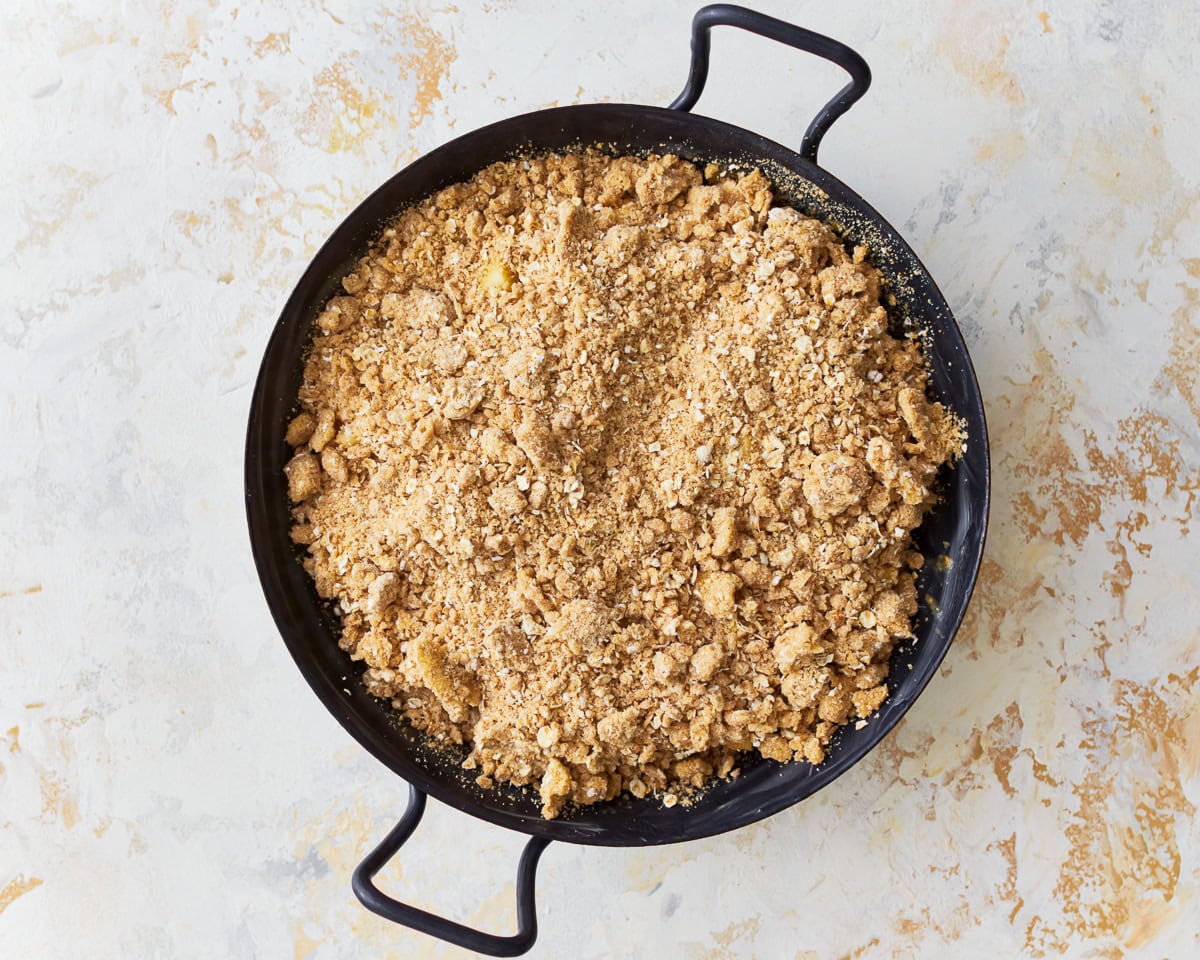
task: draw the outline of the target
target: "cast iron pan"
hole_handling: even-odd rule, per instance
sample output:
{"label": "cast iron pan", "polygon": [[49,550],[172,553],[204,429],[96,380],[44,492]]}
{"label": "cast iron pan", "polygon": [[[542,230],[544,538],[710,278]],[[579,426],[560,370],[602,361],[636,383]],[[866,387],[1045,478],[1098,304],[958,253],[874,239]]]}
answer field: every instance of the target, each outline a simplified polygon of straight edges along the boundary
{"label": "cast iron pan", "polygon": [[[386,918],[473,950],[498,956],[516,956],[528,950],[536,936],[534,878],[538,857],[550,840],[613,846],[665,844],[710,836],[761,820],[811,795],[857,762],[891,730],[936,672],[964,615],[981,560],[989,504],[989,460],[985,419],[979,389],[962,337],[943,296],[908,245],[865,201],[816,163],[819,143],[831,124],[868,90],[871,72],[858,54],[834,40],[740,7],[722,4],[703,7],[693,20],[691,71],[685,89],[669,108],[626,104],[598,104],[543,110],[508,119],[456,138],[395,175],[354,210],[317,253],[284,307],[268,345],[252,399],[245,460],[246,505],[253,553],[268,604],[294,660],[324,705],[361,744],[411,785],[410,805],[398,825],[355,871],[352,887],[365,906]],[[598,145],[615,154],[674,153],[690,159],[762,171],[772,181],[777,199],[836,226],[849,244],[867,243],[895,301],[891,309],[894,325],[921,333],[931,367],[931,394],[961,416],[968,429],[967,453],[943,475],[942,499],[916,533],[917,546],[928,559],[947,554],[952,563],[926,563],[917,586],[922,602],[914,641],[899,645],[891,659],[891,696],[863,729],[843,728],[820,766],[747,758],[738,779],[713,785],[694,806],[666,808],[654,800],[625,797],[544,821],[535,793],[507,786],[483,791],[459,766],[460,759],[429,750],[420,733],[397,721],[388,704],[370,696],[360,682],[361,669],[337,646],[338,619],[318,596],[288,535],[291,522],[283,468],[290,454],[283,435],[295,407],[312,320],[380,230],[403,208],[502,159]],[[518,934],[508,937],[487,934],[398,902],[376,888],[371,879],[408,838],[423,814],[426,794],[470,815],[531,836],[519,864],[517,887]],[[742,128],[691,114],[707,76],[710,29],[718,24],[738,27],[830,60],[850,73],[851,81],[819,113],[803,135],[799,154]]]}

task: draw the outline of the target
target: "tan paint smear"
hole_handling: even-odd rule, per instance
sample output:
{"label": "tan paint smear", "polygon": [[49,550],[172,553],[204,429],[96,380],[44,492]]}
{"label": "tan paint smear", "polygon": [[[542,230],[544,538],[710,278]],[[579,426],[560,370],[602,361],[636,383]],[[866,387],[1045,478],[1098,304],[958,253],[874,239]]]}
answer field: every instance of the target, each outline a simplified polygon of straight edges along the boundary
{"label": "tan paint smear", "polygon": [[37,877],[25,878],[24,874],[19,874],[17,878],[6,885],[0,892],[0,915],[4,912],[10,905],[22,896],[42,885],[44,881]]}

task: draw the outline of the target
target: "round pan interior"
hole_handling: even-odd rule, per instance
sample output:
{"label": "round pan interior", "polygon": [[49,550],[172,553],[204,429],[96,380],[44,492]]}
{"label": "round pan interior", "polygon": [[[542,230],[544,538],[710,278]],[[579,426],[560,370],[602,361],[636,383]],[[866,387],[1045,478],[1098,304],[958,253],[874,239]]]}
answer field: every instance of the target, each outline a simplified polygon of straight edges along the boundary
{"label": "round pan interior", "polygon": [[[763,819],[813,794],[858,761],[892,729],[935,673],[965,612],[981,559],[988,511],[989,469],[986,427],[980,394],[961,334],[940,292],[907,244],[863,200],[829,173],[787,148],[748,131],[701,116],[650,106],[598,104],[551,109],[519,116],[470,132],[421,158],[389,180],[355,209],[315,256],[285,306],[270,339],[253,396],[246,449],[246,497],[252,549],[270,609],[295,662],[324,705],[361,744],[396,773],[444,803],[502,826],[555,840],[596,845],[648,845],[698,839]],[[430,749],[419,732],[398,721],[388,704],[370,696],[358,679],[362,669],[337,646],[338,618],[316,593],[288,533],[291,521],[283,467],[292,453],[282,438],[296,402],[311,325],[321,306],[383,228],[403,208],[498,161],[518,156],[591,147],[615,154],[673,153],[698,162],[761,169],[773,184],[777,200],[834,225],[850,244],[868,244],[894,298],[893,322],[918,330],[926,344],[933,396],[953,409],[968,427],[968,448],[963,459],[943,472],[942,498],[915,535],[917,546],[929,561],[919,576],[918,594],[922,598],[915,639],[897,646],[891,660],[889,699],[862,729],[842,728],[818,768],[805,763],[780,764],[748,755],[737,779],[713,784],[693,805],[664,808],[658,800],[623,797],[611,802],[567,811],[553,822],[541,818],[536,792],[503,785],[491,790],[480,789],[459,765],[461,757]]]}

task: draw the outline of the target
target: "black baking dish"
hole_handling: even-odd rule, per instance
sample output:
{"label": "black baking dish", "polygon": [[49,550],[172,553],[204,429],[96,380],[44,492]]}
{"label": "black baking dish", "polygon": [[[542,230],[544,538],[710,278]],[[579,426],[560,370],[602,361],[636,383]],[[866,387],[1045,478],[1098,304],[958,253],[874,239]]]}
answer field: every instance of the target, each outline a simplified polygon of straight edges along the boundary
{"label": "black baking dish", "polygon": [[[597,104],[542,110],[508,119],[466,134],[422,157],[386,182],[351,213],[317,253],[287,301],[267,346],[251,404],[245,459],[246,504],[253,554],[270,609],[295,662],[324,705],[363,746],[412,786],[409,807],[398,825],[354,873],[354,890],[365,905],[385,917],[479,952],[510,956],[528,951],[536,936],[533,880],[539,855],[550,840],[610,846],[640,846],[692,840],[743,827],[793,805],[835,779],[865,755],[893,728],[936,672],[965,613],[981,561],[989,506],[989,453],[982,399],[963,338],[941,293],[917,257],[895,230],[853,191],[817,164],[817,149],[829,126],[868,89],[871,74],[861,57],[837,41],[736,6],[715,5],[700,9],[693,22],[691,73],[684,91],[669,108],[628,104]],[[738,779],[716,783],[692,806],[663,807],[657,800],[623,797],[552,820],[542,819],[536,794],[503,785],[488,791],[477,786],[455,758],[428,748],[420,733],[397,721],[388,704],[370,696],[358,678],[362,668],[337,646],[338,621],[318,597],[289,537],[291,519],[283,469],[291,452],[283,438],[294,408],[311,325],[320,308],[387,223],[403,208],[504,158],[597,146],[616,154],[672,153],[702,163],[761,170],[771,181],[777,200],[834,225],[849,245],[866,244],[894,300],[893,321],[916,330],[926,343],[932,397],[949,406],[966,425],[968,441],[964,457],[945,472],[941,500],[915,534],[917,547],[928,557],[948,555],[950,563],[926,563],[917,586],[923,602],[914,640],[898,646],[891,660],[891,695],[866,726],[841,730],[820,766],[748,758]],[[398,902],[378,891],[371,879],[416,828],[427,794],[468,814],[530,836],[517,873],[518,935],[507,937],[486,934]],[[706,80],[710,28],[732,25],[823,57],[846,69],[852,81],[823,108],[803,136],[799,153],[736,126],[690,113]]]}

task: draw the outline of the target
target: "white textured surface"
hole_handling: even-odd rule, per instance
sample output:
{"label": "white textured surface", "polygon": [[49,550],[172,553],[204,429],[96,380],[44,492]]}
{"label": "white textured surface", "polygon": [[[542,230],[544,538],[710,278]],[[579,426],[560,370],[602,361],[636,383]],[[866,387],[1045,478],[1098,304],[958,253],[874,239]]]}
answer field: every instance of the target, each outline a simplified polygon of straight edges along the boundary
{"label": "white textured surface", "polygon": [[[0,438],[0,957],[455,957],[463,954],[369,916],[351,897],[349,871],[401,811],[405,787],[347,738],[310,693],[280,643],[257,586],[244,531],[239,470],[250,386],[274,317],[314,248],[358,200],[405,162],[462,131],[528,108],[601,99],[666,103],[683,83],[692,3],[568,5],[543,1],[433,8],[419,3],[45,3],[19,0],[0,11]],[[873,64],[875,88],[829,135],[821,160],[902,229],[938,280],[966,331],[987,400],[993,436],[995,503],[985,572],[967,623],[937,679],[884,746],[822,794],[758,826],[704,843],[641,852],[552,846],[542,860],[538,957],[840,958],[1026,956],[1181,958],[1200,955],[1200,594],[1195,533],[1200,464],[1200,174],[1196,82],[1200,27],[1187,4],[944,2],[794,2],[760,6],[850,42]],[[509,929],[516,838],[436,808],[384,883],[462,920]],[[838,73],[759,39],[717,34],[712,75],[700,109],[792,144]]]}

